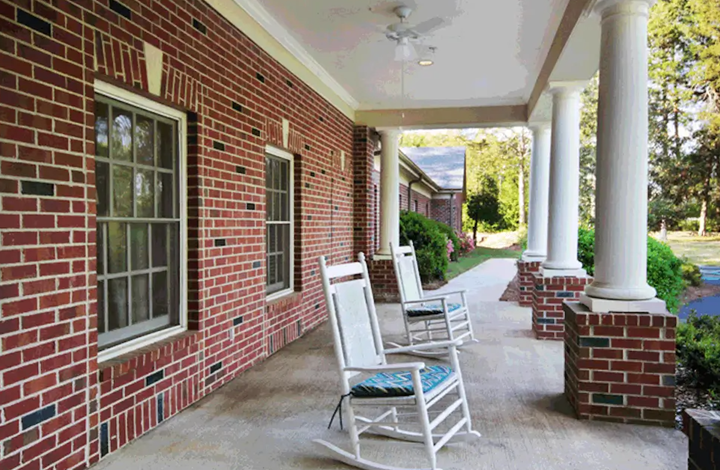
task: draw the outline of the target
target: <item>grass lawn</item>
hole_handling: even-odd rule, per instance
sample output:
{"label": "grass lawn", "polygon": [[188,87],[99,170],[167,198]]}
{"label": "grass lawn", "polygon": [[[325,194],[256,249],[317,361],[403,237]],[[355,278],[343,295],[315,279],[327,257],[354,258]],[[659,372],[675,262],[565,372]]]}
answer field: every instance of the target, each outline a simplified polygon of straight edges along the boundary
{"label": "grass lawn", "polygon": [[449,280],[471,269],[489,259],[494,258],[519,258],[522,253],[518,251],[480,247],[461,258],[456,262],[450,262],[446,274],[446,279]]}
{"label": "grass lawn", "polygon": [[694,264],[701,265],[720,265],[720,237],[716,236],[712,237],[698,237],[687,232],[669,232],[667,243],[678,257],[685,257]]}

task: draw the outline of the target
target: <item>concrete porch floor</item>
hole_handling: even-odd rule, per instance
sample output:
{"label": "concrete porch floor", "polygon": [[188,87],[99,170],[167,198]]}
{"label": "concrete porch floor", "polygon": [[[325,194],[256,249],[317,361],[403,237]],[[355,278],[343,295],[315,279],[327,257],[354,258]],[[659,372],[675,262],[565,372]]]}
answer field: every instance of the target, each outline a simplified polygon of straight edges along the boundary
{"label": "concrete porch floor", "polygon": [[[477,443],[448,446],[439,453],[438,465],[445,470],[476,469],[607,469],[687,469],[687,438],[678,430],[575,420],[563,393],[563,344],[559,342],[540,342],[531,337],[529,309],[497,301],[515,272],[514,260],[490,260],[450,282],[443,290],[468,289],[476,334],[481,343],[464,348],[461,361],[475,428],[484,436]],[[95,468],[99,470],[154,470],[187,469],[220,470],[343,469],[348,467],[321,456],[311,439],[324,438],[349,450],[349,439],[336,422],[330,431],[326,427],[338,399],[338,383],[329,325],[325,325],[295,342],[198,403],[99,463]],[[386,464],[427,467],[422,445],[392,441],[384,438],[364,438],[363,456]],[[391,340],[403,329],[398,305],[378,305],[385,340]]]}

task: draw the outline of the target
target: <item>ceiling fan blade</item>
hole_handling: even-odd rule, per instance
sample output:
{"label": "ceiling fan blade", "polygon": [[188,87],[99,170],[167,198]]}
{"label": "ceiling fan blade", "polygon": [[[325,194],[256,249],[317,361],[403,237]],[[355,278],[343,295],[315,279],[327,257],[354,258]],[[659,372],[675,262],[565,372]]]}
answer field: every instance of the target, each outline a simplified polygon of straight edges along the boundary
{"label": "ceiling fan blade", "polygon": [[436,17],[418,24],[410,29],[419,35],[425,35],[439,28],[445,24],[445,19],[438,17]]}

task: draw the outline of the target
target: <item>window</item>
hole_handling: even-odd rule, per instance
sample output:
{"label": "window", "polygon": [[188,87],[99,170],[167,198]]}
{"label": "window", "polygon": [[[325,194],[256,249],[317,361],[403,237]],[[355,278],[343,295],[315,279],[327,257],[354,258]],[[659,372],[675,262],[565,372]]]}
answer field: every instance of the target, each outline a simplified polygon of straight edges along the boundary
{"label": "window", "polygon": [[99,81],[96,85],[95,114],[97,224],[98,340],[102,360],[107,359],[181,331],[185,329],[185,229],[184,154],[185,114]]}
{"label": "window", "polygon": [[268,146],[266,153],[266,264],[267,268],[266,279],[267,295],[272,296],[280,296],[290,292],[293,288],[293,159],[291,154]]}
{"label": "window", "polygon": [[417,200],[413,200],[413,212],[418,212],[418,202]]}

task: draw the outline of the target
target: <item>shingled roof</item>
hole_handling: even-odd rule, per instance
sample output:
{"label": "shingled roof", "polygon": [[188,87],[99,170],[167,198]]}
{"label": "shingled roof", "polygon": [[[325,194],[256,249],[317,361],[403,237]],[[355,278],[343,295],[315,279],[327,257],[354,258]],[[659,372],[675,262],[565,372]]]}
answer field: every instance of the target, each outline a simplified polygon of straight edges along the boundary
{"label": "shingled roof", "polygon": [[464,186],[464,179],[466,148],[459,146],[455,147],[404,147],[400,150],[439,186],[443,189],[452,190],[462,190]]}

